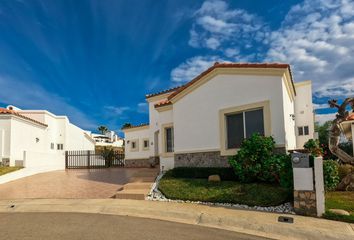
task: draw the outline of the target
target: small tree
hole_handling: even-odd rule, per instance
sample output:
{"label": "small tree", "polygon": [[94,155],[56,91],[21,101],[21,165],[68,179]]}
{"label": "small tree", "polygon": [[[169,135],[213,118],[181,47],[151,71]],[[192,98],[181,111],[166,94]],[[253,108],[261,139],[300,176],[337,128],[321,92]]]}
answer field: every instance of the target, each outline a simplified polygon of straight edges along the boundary
{"label": "small tree", "polygon": [[233,168],[237,177],[239,178],[241,182],[258,182],[279,183],[282,187],[292,188],[292,174],[291,161],[289,156],[285,154],[274,154],[275,142],[272,137],[265,137],[257,133],[251,136],[250,138],[243,141],[239,150],[235,156],[229,158],[229,163]]}
{"label": "small tree", "polygon": [[130,123],[124,123],[122,127],[122,129],[132,127],[132,124]]}
{"label": "small tree", "polygon": [[103,135],[108,132],[108,128],[105,126],[102,125],[98,127],[98,131]]}

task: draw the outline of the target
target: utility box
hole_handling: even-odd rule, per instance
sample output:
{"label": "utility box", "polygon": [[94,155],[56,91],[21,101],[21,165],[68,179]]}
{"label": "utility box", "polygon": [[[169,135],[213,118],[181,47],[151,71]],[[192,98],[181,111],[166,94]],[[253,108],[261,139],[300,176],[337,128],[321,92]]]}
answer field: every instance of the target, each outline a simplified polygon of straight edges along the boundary
{"label": "utility box", "polygon": [[291,154],[292,163],[292,167],[295,168],[310,168],[310,155],[307,153],[303,153],[295,152]]}

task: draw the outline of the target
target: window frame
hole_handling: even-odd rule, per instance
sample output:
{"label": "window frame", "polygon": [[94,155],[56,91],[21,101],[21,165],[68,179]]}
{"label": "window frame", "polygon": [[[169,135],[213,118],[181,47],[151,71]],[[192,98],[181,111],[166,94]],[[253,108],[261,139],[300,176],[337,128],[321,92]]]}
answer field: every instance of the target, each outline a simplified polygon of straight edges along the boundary
{"label": "window frame", "polygon": [[[298,126],[297,129],[297,136],[309,136],[310,134],[310,129],[308,125],[304,125],[306,126]],[[300,128],[301,130],[301,135],[300,132]],[[307,130],[307,131],[305,130],[306,128]]]}
{"label": "window frame", "polygon": [[[244,139],[246,139],[248,134],[247,133],[247,116],[246,116],[248,112],[259,111],[257,110],[262,110],[263,117],[264,117],[264,110],[262,106],[261,108],[257,108],[249,110],[239,111],[241,112],[225,114],[226,122],[226,149],[236,149],[234,148],[229,148],[229,144],[228,123],[228,117],[237,115],[241,115],[242,117],[242,128],[243,132],[242,137]],[[264,120],[263,118],[263,133],[264,135]],[[239,146],[235,148],[237,149]]]}
{"label": "window frame", "polygon": [[[271,121],[270,100],[259,102],[232,107],[219,110],[220,140],[220,150],[221,156],[228,156],[235,155],[239,148],[227,148],[227,115],[230,115],[254,110],[263,109],[263,122],[264,126],[263,127],[265,136],[271,136]],[[244,120],[244,129],[246,124]],[[246,114],[243,114],[243,118],[244,116]],[[245,128],[244,133],[245,135]]]}
{"label": "window frame", "polygon": [[[142,138],[142,142],[143,150],[147,151],[145,150],[149,150],[149,147],[150,143],[149,138],[144,138],[143,140]],[[147,140],[147,147],[145,147],[145,143]]]}
{"label": "window frame", "polygon": [[[130,147],[130,151],[133,152],[139,151],[139,139],[132,139],[131,141],[130,139],[130,145],[129,143]],[[133,149],[133,144],[134,142],[136,147],[134,148]]]}
{"label": "window frame", "polygon": [[[162,150],[161,156],[164,157],[173,157],[174,155],[175,148],[174,147],[174,128],[173,123],[168,123],[166,124],[162,124],[161,126],[161,130]],[[167,152],[167,148],[166,129],[168,128],[172,128],[172,147],[173,151],[171,152]]]}

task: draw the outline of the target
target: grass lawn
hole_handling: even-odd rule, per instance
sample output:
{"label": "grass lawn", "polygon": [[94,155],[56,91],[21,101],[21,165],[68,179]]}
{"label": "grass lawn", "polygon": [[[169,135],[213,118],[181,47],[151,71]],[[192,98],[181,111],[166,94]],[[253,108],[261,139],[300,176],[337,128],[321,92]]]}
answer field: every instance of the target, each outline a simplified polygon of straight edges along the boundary
{"label": "grass lawn", "polygon": [[[354,192],[327,192],[326,195],[326,211],[325,218],[336,220],[344,221],[354,223]],[[333,214],[328,212],[329,209],[342,209],[347,211],[352,215],[348,216],[344,216]]]}
{"label": "grass lawn", "polygon": [[23,167],[0,167],[0,176],[20,169]]}
{"label": "grass lawn", "polygon": [[291,197],[291,193],[286,189],[280,187],[267,184],[252,183],[248,184],[243,184],[233,181],[209,182],[205,179],[179,178],[167,177],[163,177],[160,182],[159,189],[167,198],[173,199],[197,201],[227,203],[245,204],[251,206],[275,206],[289,201]]}

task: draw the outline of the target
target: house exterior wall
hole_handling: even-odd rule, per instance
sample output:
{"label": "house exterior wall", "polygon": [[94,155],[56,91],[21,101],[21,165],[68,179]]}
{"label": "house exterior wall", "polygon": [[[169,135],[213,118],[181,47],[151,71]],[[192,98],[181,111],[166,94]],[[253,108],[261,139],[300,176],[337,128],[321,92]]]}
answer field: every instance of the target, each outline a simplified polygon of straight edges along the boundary
{"label": "house exterior wall", "polygon": [[164,138],[164,133],[163,135],[164,130],[164,126],[173,126],[173,120],[174,122],[173,115],[173,109],[165,111],[159,112],[159,122],[160,126],[159,135],[159,149],[160,163],[161,169],[166,170],[174,168],[174,156],[169,154],[165,154],[164,152],[165,146],[164,147],[165,141],[164,142],[162,138]]}
{"label": "house exterior wall", "polygon": [[[125,131],[125,159],[128,160],[144,160],[149,159],[150,155],[150,149],[152,148],[151,143],[150,141],[149,144],[149,149],[147,150],[143,149],[143,143],[144,139],[149,139],[150,134],[150,130],[148,126],[147,126],[140,129],[131,129],[127,131]],[[132,150],[132,143],[133,141],[137,141],[138,145],[136,146],[138,146],[136,150]]]}
{"label": "house exterior wall", "polygon": [[23,161],[24,150],[30,151],[41,152],[45,151],[46,144],[46,140],[45,136],[46,132],[46,127],[31,122],[17,117],[12,117],[10,121],[11,126],[10,141],[10,166],[14,166],[16,163],[16,161]]}
{"label": "house exterior wall", "polygon": [[[14,115],[4,115],[0,116],[0,124],[1,140],[0,144],[1,152],[1,159],[10,158],[10,165],[12,166],[21,162],[26,167],[39,167],[48,166],[64,168],[64,150],[94,150],[94,141],[85,135],[83,130],[70,123],[67,117],[63,116],[56,116],[46,111],[29,111],[19,110],[20,114],[48,125],[48,127]],[[57,144],[63,144],[63,150],[57,150]],[[51,149],[51,143],[55,145]]]}
{"label": "house exterior wall", "polygon": [[11,121],[9,117],[0,116],[0,161],[5,158],[10,158],[10,145],[11,127]]}
{"label": "house exterior wall", "polygon": [[252,103],[266,101],[270,101],[271,134],[278,145],[285,145],[285,133],[283,113],[282,86],[280,77],[272,76],[229,75],[216,75],[216,76],[179,100],[173,104],[175,136],[175,153],[185,152],[220,151],[220,134],[219,111],[226,108],[235,107]]}
{"label": "house exterior wall", "polygon": [[285,146],[284,146],[286,150],[291,150],[296,148],[296,144],[295,127],[295,119],[293,119],[294,113],[295,115],[294,103],[294,99],[291,99],[285,85],[284,81],[282,81],[282,92],[283,96],[282,100],[283,104],[283,115],[282,115],[284,119],[284,129],[285,129],[284,133],[285,143],[284,141]]}
{"label": "house exterior wall", "polygon": [[[312,98],[312,86],[311,81],[300,82],[295,84],[296,92],[297,94],[295,100],[295,118],[296,122],[295,131],[296,141],[297,143],[296,148],[300,149],[303,148],[304,143],[310,139],[314,139],[314,116]],[[297,127],[308,126],[309,128],[309,135],[299,136]]]}

